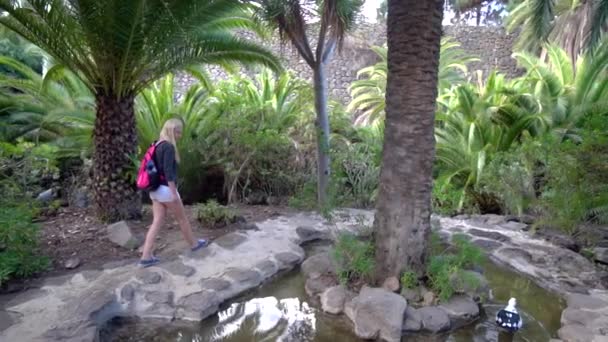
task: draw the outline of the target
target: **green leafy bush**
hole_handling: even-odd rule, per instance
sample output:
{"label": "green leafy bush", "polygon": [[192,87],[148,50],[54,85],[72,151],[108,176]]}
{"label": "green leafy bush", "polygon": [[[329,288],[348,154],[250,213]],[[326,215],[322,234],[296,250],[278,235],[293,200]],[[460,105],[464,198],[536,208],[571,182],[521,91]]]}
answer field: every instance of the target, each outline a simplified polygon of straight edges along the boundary
{"label": "green leafy bush", "polygon": [[490,193],[499,200],[501,207],[501,212],[507,214],[521,215],[532,210],[536,202],[536,198],[537,188],[544,172],[546,160],[548,143],[543,144],[541,141],[529,139],[521,145],[507,152],[503,152],[496,155],[493,161],[488,165],[487,170],[481,179],[479,188],[484,192]]}
{"label": "green leafy bush", "polygon": [[48,259],[38,255],[38,226],[32,222],[33,216],[33,210],[29,205],[2,200],[0,203],[0,286],[7,281],[13,278],[21,278],[30,276],[47,268],[49,264]]}
{"label": "green leafy bush", "polygon": [[554,147],[549,156],[545,171],[545,182],[538,206],[542,214],[540,224],[557,228],[570,234],[574,234],[581,223],[604,224],[608,223],[608,167],[606,163],[608,156],[608,138],[603,134],[598,134],[594,132],[587,132],[582,135],[582,142],[576,143],[569,141]]}
{"label": "green leafy bush", "polygon": [[472,244],[467,236],[458,234],[452,237],[452,241],[453,247],[445,249],[443,252],[431,256],[430,261],[427,267],[427,273],[431,287],[437,294],[442,301],[446,301],[460,288],[476,289],[480,285],[477,278],[471,276],[465,270],[482,263],[484,259],[483,251],[478,247]]}
{"label": "green leafy bush", "polygon": [[369,279],[373,274],[375,265],[374,258],[374,252],[373,243],[366,241],[362,241],[352,234],[348,233],[340,233],[332,250],[332,256],[336,263],[339,281],[344,284],[351,283],[356,281]]}
{"label": "green leafy bush", "polygon": [[412,289],[416,288],[419,284],[417,275],[413,272],[409,271],[405,271],[407,272],[404,272],[401,278],[401,285],[403,288]]}
{"label": "green leafy bush", "polygon": [[195,207],[195,213],[197,220],[203,224],[213,228],[213,227],[224,226],[229,224],[234,223],[237,218],[237,214],[232,209],[225,206],[221,205],[215,200],[211,200],[204,204],[200,204]]}
{"label": "green leafy bush", "polygon": [[[56,155],[57,148],[50,145],[42,144],[37,146],[32,143],[24,143],[12,144],[0,142],[0,182],[4,183],[7,191],[3,193],[4,200],[23,201],[25,195],[29,199],[52,184],[59,179],[59,170],[57,166]],[[13,186],[8,186],[7,183],[13,183]]]}

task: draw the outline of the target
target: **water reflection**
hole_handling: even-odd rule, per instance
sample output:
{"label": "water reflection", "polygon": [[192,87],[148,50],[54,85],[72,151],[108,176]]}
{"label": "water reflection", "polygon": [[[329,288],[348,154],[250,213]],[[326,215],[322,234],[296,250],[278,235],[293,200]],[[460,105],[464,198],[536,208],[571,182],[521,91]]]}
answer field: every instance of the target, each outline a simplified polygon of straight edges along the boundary
{"label": "water reflection", "polygon": [[[304,290],[304,279],[300,271],[296,270],[266,284],[247,296],[235,299],[231,304],[212,317],[198,324],[183,322],[162,322],[158,324],[149,321],[141,322],[116,321],[108,327],[101,341],[108,342],[267,342],[273,341],[322,342],[349,342],[362,341],[354,336],[351,325],[344,316],[334,316],[326,314],[315,308],[306,301],[307,296]],[[413,342],[548,342],[560,327],[560,317],[564,304],[558,297],[542,289],[529,280],[503,268],[488,263],[484,267],[486,276],[494,294],[494,304],[484,305],[485,315],[475,324],[445,336],[428,336],[416,335],[404,337],[404,341]],[[494,317],[497,311],[504,306],[510,297],[517,297],[520,311],[524,319],[524,328],[514,335],[500,332],[494,324]]]}
{"label": "water reflection", "polygon": [[308,341],[315,333],[316,319],[314,310],[306,302],[302,302],[297,298],[285,298],[280,300],[274,297],[265,297],[263,298],[254,298],[243,303],[235,303],[225,310],[218,313],[218,321],[209,337],[209,341],[225,341],[238,340],[239,332],[246,332],[249,336],[257,341]]}

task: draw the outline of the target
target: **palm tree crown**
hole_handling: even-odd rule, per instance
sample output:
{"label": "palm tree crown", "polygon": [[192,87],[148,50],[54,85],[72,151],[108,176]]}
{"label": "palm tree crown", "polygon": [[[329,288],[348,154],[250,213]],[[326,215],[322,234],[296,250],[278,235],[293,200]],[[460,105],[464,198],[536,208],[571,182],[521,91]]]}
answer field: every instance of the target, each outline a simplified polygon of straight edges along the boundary
{"label": "palm tree crown", "polygon": [[236,37],[230,30],[235,29],[258,29],[257,25],[247,14],[244,7],[236,0],[181,1],[161,0],[70,0],[66,1],[32,0],[24,1],[22,5],[18,5],[9,0],[0,0],[0,8],[11,15],[0,17],[0,22],[42,48],[60,64],[78,73],[91,89],[121,96],[136,93],[150,83],[172,70],[196,63],[221,63],[230,61],[262,63],[276,69],[280,68],[278,61],[266,50],[252,43]]}
{"label": "palm tree crown", "polygon": [[20,1],[0,0],[0,9],[8,13],[0,17],[0,23],[46,51],[57,63],[56,69],[67,68],[75,73],[95,96],[94,162],[93,183],[98,216],[107,222],[139,216],[140,206],[131,177],[132,160],[137,151],[137,136],[134,109],[135,96],[150,83],[171,71],[196,64],[236,62],[264,64],[276,70],[281,69],[278,60],[269,51],[232,34],[235,29],[260,30],[250,15],[248,6],[239,0],[29,0]]}

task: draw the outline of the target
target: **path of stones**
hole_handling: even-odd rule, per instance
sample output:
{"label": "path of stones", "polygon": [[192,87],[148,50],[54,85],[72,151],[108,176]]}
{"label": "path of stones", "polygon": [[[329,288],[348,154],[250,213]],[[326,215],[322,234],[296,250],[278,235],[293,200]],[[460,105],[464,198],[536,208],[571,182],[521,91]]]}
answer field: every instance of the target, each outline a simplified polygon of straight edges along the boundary
{"label": "path of stones", "polygon": [[[300,245],[305,242],[321,238],[331,238],[336,232],[346,230],[356,232],[361,223],[370,224],[374,214],[369,211],[343,210],[338,213],[331,224],[315,214],[303,213],[275,218],[258,223],[259,230],[231,233],[218,239],[202,252],[184,254],[175,260],[164,262],[157,267],[139,270],[135,264],[109,265],[101,271],[87,271],[48,280],[41,288],[21,293],[11,300],[0,313],[0,341],[87,341],[94,341],[100,326],[116,315],[189,320],[201,320],[215,313],[221,303],[259,285],[280,271],[290,269],[302,262],[305,254]],[[526,226],[516,222],[508,222],[501,216],[482,216],[469,218],[434,218],[433,222],[445,237],[455,233],[463,233],[472,236],[474,243],[484,248],[495,262],[502,263],[533,279],[542,286],[558,293],[566,299],[568,305],[562,316],[562,327],[558,334],[563,341],[608,342],[608,290],[601,288],[599,274],[587,259],[571,251],[531,237],[522,230]]]}

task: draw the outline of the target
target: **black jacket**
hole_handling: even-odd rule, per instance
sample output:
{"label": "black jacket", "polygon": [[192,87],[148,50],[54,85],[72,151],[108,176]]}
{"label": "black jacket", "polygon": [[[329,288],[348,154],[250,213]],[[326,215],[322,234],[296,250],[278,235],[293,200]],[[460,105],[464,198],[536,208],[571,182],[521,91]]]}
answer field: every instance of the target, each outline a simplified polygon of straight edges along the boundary
{"label": "black jacket", "polygon": [[177,164],[175,156],[175,147],[171,143],[167,142],[162,142],[155,148],[155,161],[158,171],[163,177],[161,181],[161,185],[167,186],[169,181],[176,182],[177,180]]}

